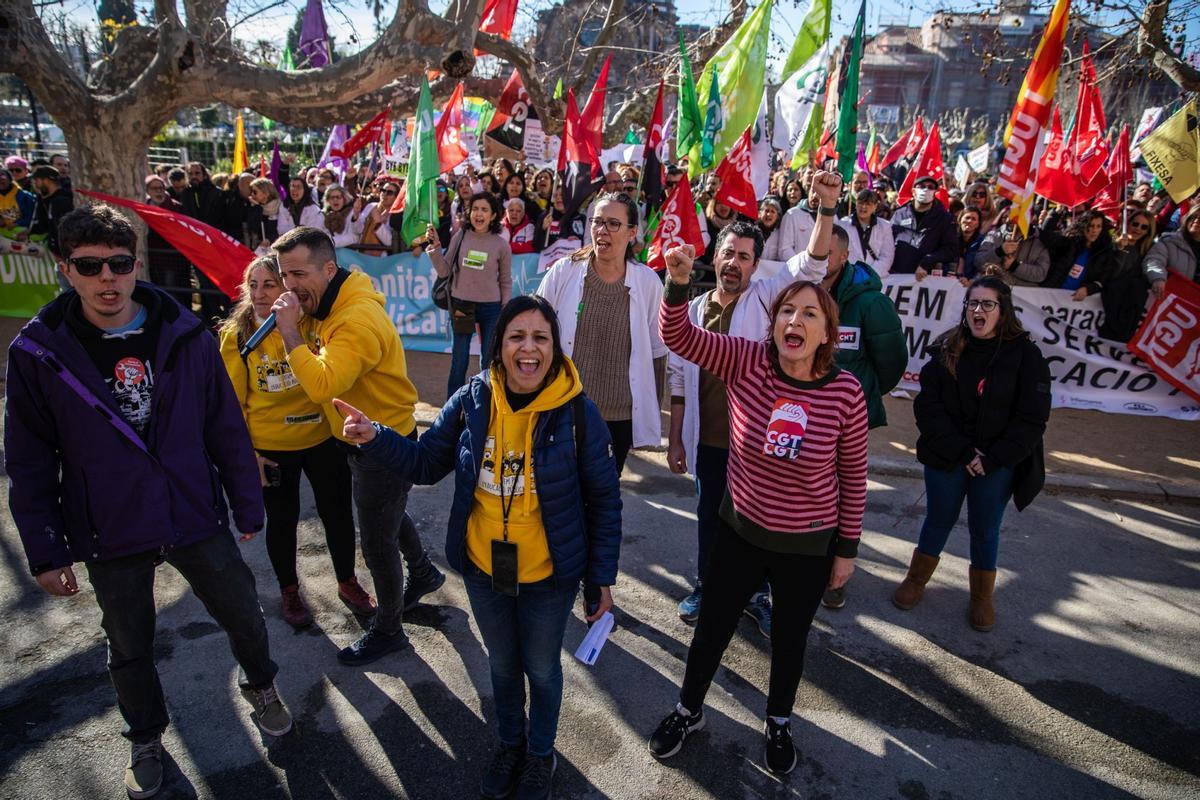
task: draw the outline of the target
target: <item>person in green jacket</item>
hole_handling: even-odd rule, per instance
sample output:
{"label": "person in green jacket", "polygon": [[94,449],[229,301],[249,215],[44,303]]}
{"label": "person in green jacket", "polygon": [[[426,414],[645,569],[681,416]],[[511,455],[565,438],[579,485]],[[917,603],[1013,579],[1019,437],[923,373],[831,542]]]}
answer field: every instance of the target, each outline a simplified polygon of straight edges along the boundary
{"label": "person in green jacket", "polygon": [[[849,239],[847,231],[826,218],[814,227],[808,250],[810,254],[828,253],[828,268],[821,285],[836,299],[839,310],[839,341],[835,359],[838,366],[851,372],[861,384],[867,405],[869,428],[875,428],[888,424],[882,398],[898,384],[908,363],[908,350],[900,319],[893,303],[883,292],[880,278],[870,266],[862,262],[849,263]],[[827,608],[841,608],[845,603],[845,585],[839,588],[828,588],[821,600]]]}

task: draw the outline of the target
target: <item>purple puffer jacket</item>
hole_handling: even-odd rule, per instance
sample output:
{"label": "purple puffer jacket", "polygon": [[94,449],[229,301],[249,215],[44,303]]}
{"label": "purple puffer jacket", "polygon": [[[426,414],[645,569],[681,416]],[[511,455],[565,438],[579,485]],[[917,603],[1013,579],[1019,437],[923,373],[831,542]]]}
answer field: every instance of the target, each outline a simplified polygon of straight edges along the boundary
{"label": "purple puffer jacket", "polygon": [[156,358],[156,377],[150,422],[143,440],[124,422],[101,375],[63,317],[74,292],[65,293],[40,310],[10,345],[6,388],[5,467],[10,480],[10,507],[33,574],[82,561],[106,560],[153,550],[165,552],[221,533],[229,536],[227,494],[238,530],[245,532],[260,530],[264,516],[259,473],[244,420],[215,342],[197,318],[153,286],[139,282],[133,296],[138,303],[158,309],[162,320]]}

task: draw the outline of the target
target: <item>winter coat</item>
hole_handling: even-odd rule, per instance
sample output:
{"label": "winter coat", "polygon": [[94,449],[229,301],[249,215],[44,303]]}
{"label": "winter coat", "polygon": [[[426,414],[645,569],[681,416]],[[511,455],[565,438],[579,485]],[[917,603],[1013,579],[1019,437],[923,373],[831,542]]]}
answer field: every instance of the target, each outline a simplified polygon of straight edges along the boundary
{"label": "winter coat", "polygon": [[1180,230],[1163,236],[1151,247],[1143,262],[1143,271],[1147,279],[1152,283],[1159,280],[1166,281],[1168,271],[1174,271],[1189,280],[1197,280],[1197,259],[1194,251],[1186,238],[1186,231]]}
{"label": "winter coat", "polygon": [[207,178],[198,184],[189,186],[182,191],[178,199],[187,215],[200,220],[221,230],[225,221],[226,203],[221,191]]}
{"label": "winter coat", "polygon": [[893,303],[882,291],[881,280],[871,267],[864,263],[852,264],[847,263],[831,290],[839,308],[839,341],[836,357],[836,365],[850,371],[861,384],[867,405],[869,428],[887,425],[882,395],[892,390],[900,382],[908,362],[908,351],[902,325]]}
{"label": "winter coat", "polygon": [[58,228],[61,219],[73,210],[74,204],[73,193],[66,189],[60,188],[48,197],[38,196],[29,228],[30,238],[44,236],[46,245],[53,255],[62,256],[59,249]]}
{"label": "winter coat", "polygon": [[911,201],[896,209],[891,218],[895,252],[890,274],[914,274],[919,266],[930,272],[936,269],[954,270],[959,253],[959,241],[954,219],[936,199],[918,223]]}
{"label": "winter coat", "polygon": [[1044,485],[1044,457],[1042,441],[1051,406],[1051,378],[1048,365],[1036,344],[1026,335],[998,343],[995,353],[986,369],[978,417],[974,422],[974,437],[967,434],[969,426],[962,409],[956,379],[942,363],[939,343],[926,350],[929,360],[920,372],[920,391],[912,405],[918,428],[917,458],[924,465],[941,470],[963,469],[974,457],[976,447],[982,452],[985,469],[1001,466],[1014,468],[1013,499],[1019,511],[1029,505]]}
{"label": "winter coat", "polygon": [[[533,460],[537,495],[551,557],[556,587],[565,588],[582,581],[603,586],[612,585],[616,580],[621,533],[621,497],[608,428],[595,405],[584,398],[583,453],[576,453],[576,402],[569,402],[551,412],[539,414],[533,435]],[[359,449],[365,454],[417,484],[432,485],[454,471],[455,487],[448,520],[445,553],[450,566],[462,573],[467,561],[466,548],[467,520],[472,510],[492,408],[490,369],[475,376],[449,399],[433,424],[416,442],[399,435],[380,435]]]}
{"label": "winter coat", "polygon": [[1040,234],[1040,239],[1050,253],[1051,265],[1047,276],[1042,285],[1046,288],[1061,288],[1081,251],[1088,248],[1088,259],[1084,275],[1085,281],[1082,285],[1090,296],[1099,292],[1115,277],[1121,266],[1121,262],[1111,236],[1104,232],[1089,248],[1082,237],[1061,235],[1057,230],[1053,213]]}
{"label": "winter coat", "polygon": [[1001,277],[1012,286],[1040,286],[1045,279],[1050,267],[1050,253],[1038,238],[1027,238],[1020,241],[1014,256],[1014,260],[1007,272],[1003,268],[1004,260],[1001,246],[1006,238],[1002,228],[995,228],[986,235],[975,260],[977,274],[984,274],[990,265],[998,266]]}
{"label": "winter coat", "polygon": [[840,219],[838,224],[846,231],[849,241],[848,250],[850,263],[862,262],[869,265],[881,279],[891,273],[895,252],[892,228],[888,220],[876,217],[870,231],[867,242],[870,252],[865,252],[853,216],[847,216]]}
{"label": "winter coat", "polygon": [[197,318],[156,287],[138,282],[132,298],[157,312],[161,320],[150,422],[143,438],[124,421],[105,382],[66,319],[70,303],[79,301],[75,291],[66,292],[41,309],[16,337],[9,349],[4,463],[11,483],[10,507],[33,574],[83,561],[103,561],[134,554],[186,546],[218,534],[229,535],[227,495],[238,531],[258,531],[264,522],[260,476],[242,413],[214,340]]}

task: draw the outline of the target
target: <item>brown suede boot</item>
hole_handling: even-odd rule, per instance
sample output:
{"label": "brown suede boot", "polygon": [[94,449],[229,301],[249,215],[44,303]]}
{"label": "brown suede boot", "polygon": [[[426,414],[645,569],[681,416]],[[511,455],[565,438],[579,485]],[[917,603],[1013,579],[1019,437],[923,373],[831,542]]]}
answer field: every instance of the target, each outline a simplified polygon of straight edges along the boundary
{"label": "brown suede boot", "polygon": [[995,612],[993,604],[994,589],[997,570],[982,570],[970,566],[969,571],[970,597],[969,620],[971,625],[976,631],[987,632],[991,631],[995,623]]}
{"label": "brown suede boot", "polygon": [[908,572],[903,581],[894,593],[892,600],[895,606],[903,610],[910,610],[918,604],[923,594],[925,587],[935,570],[939,562],[939,558],[926,555],[914,549]]}

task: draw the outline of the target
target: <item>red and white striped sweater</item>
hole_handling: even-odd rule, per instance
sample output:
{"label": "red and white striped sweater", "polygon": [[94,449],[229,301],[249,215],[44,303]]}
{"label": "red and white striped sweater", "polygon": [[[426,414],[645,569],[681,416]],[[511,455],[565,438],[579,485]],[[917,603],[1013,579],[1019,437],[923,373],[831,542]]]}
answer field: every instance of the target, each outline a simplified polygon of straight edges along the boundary
{"label": "red and white striped sweater", "polygon": [[[837,370],[818,381],[802,382],[786,377],[773,363],[765,343],[715,333],[695,326],[687,316],[687,303],[670,303],[683,295],[668,282],[666,296],[659,312],[662,340],[672,352],[722,378],[727,389],[730,430],[730,455],[728,465],[728,488],[735,522],[747,521],[760,530],[750,539],[764,548],[789,552],[821,552],[836,531],[836,554],[849,557],[856,555],[865,507],[868,457],[868,416],[861,385],[849,371]],[[792,539],[818,535],[811,543]],[[735,524],[744,537],[748,526]]]}

